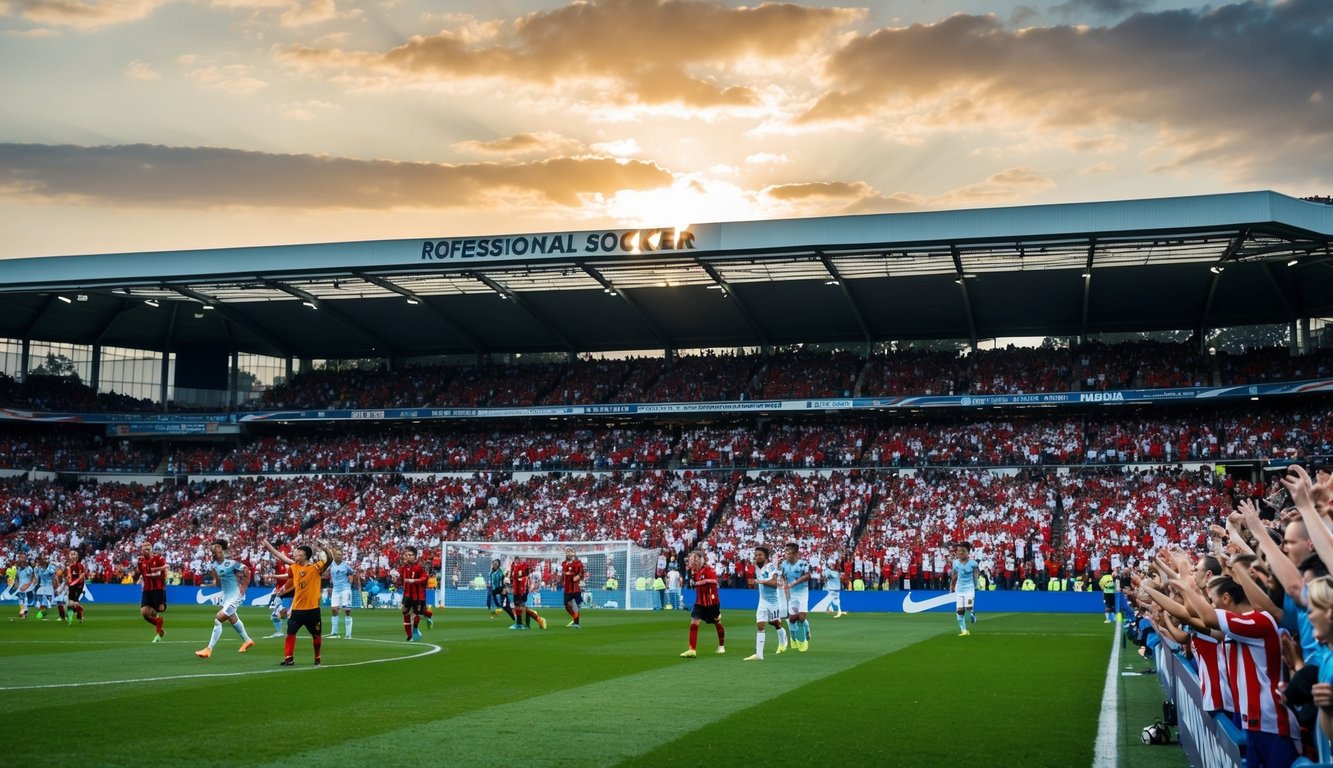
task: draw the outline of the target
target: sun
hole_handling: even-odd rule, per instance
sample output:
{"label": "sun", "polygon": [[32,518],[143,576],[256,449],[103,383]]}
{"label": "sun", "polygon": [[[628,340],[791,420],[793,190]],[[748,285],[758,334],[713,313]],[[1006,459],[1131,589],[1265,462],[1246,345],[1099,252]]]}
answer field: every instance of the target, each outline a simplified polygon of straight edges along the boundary
{"label": "sun", "polygon": [[676,177],[670,187],[650,190],[620,190],[605,202],[605,213],[624,226],[635,227],[672,228],[679,232],[697,223],[756,219],[764,217],[764,212],[751,195],[736,185],[721,180],[692,177]]}

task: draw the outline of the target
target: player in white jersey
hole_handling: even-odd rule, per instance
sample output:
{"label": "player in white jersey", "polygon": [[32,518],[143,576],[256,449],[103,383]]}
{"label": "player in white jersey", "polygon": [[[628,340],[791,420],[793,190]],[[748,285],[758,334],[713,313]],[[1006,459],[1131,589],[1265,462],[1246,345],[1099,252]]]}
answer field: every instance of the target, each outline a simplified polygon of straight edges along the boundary
{"label": "player in white jersey", "polygon": [[809,583],[811,576],[811,570],[807,561],[799,557],[798,546],[794,543],[789,543],[785,545],[785,558],[780,565],[789,596],[788,613],[788,623],[792,631],[792,643],[799,652],[806,652],[809,647],[809,624],[807,620],[809,597]]}
{"label": "player in white jersey", "polygon": [[824,579],[824,589],[828,592],[829,602],[825,613],[834,613],[833,619],[840,618],[844,613],[841,607],[840,597],[841,593],[841,574],[833,566],[826,566],[823,571]]}
{"label": "player in white jersey", "polygon": [[360,590],[360,576],[348,562],[344,561],[341,549],[333,549],[331,553],[333,560],[327,571],[330,579],[330,603],[332,615],[331,633],[324,637],[329,638],[339,638],[341,614],[346,613],[346,638],[352,638],[353,626],[352,608],[354,591],[359,594]]}
{"label": "player in white jersey", "polygon": [[755,654],[745,658],[746,661],[763,660],[766,641],[766,625],[772,625],[777,631],[779,643],[777,653],[786,652],[788,645],[787,637],[781,621],[784,594],[781,568],[769,560],[770,553],[766,547],[759,546],[755,548],[754,561],[756,568],[755,582],[758,590],[758,603],[756,614],[757,637]]}
{"label": "player in white jersey", "polygon": [[37,618],[42,621],[46,621],[46,613],[54,605],[55,583],[58,569],[56,565],[50,562],[46,554],[39,554],[35,571],[37,582],[36,596]]}
{"label": "player in white jersey", "polygon": [[242,640],[239,652],[244,653],[254,646],[254,642],[248,635],[243,623],[237,614],[237,610],[244,602],[245,591],[250,581],[250,575],[244,564],[228,557],[228,541],[219,538],[212,543],[213,558],[204,564],[205,570],[213,572],[215,584],[221,587],[222,593],[211,636],[207,647],[195,652],[196,657],[209,658],[223,631],[222,622],[229,622]]}
{"label": "player in white jersey", "polygon": [[15,584],[15,588],[18,594],[19,604],[19,616],[20,620],[26,620],[29,606],[34,602],[37,579],[34,567],[27,562],[27,557],[26,553],[20,553],[17,558],[17,568]]}
{"label": "player in white jersey", "polygon": [[964,542],[956,545],[957,558],[952,562],[950,581],[950,591],[955,594],[957,620],[960,630],[959,636],[969,636],[970,632],[967,627],[967,620],[975,623],[974,603],[975,599],[976,577],[979,567],[977,561],[971,558],[971,544]]}

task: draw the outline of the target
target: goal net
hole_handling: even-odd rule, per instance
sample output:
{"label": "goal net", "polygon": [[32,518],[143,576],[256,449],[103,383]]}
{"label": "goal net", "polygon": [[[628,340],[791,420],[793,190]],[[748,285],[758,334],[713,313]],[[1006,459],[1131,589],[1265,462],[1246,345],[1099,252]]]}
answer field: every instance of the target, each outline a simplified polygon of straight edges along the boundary
{"label": "goal net", "polygon": [[501,570],[507,574],[514,559],[527,560],[531,566],[529,607],[563,607],[562,565],[567,547],[572,547],[577,558],[583,562],[585,575],[583,594],[583,608],[633,609],[647,610],[659,607],[659,593],[653,589],[659,554],[657,550],[640,547],[629,541],[517,542],[448,541],[443,543],[441,561],[442,588],[436,591],[436,603],[442,606],[483,608],[487,606],[488,579],[493,561],[499,560]]}

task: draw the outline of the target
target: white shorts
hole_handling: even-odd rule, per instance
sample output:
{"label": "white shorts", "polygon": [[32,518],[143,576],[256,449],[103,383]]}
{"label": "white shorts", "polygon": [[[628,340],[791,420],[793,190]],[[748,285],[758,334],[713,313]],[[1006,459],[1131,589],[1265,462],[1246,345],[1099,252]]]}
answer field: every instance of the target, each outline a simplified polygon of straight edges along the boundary
{"label": "white shorts", "polygon": [[790,596],[788,608],[789,614],[803,614],[808,612],[808,592],[793,592]]}
{"label": "white shorts", "polygon": [[776,603],[768,603],[760,602],[756,611],[756,623],[766,623],[780,620],[784,615],[780,606]]}
{"label": "white shorts", "polygon": [[350,587],[331,590],[330,604],[332,608],[348,608],[352,607],[352,593]]}
{"label": "white shorts", "polygon": [[235,616],[240,606],[244,604],[244,596],[238,596],[229,600],[224,598],[219,603],[219,612],[228,617]]}
{"label": "white shorts", "polygon": [[970,591],[966,592],[955,593],[956,603],[956,610],[972,609],[974,605],[975,592]]}

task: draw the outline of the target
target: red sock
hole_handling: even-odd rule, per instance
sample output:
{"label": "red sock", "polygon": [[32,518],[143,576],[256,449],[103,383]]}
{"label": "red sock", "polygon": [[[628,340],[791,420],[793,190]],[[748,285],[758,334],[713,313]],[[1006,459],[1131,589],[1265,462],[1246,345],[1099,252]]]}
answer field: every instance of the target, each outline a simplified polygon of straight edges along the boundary
{"label": "red sock", "polygon": [[575,611],[572,615],[573,616],[573,620],[576,625],[579,623],[579,612]]}
{"label": "red sock", "polygon": [[285,658],[292,658],[294,653],[294,649],[296,638],[296,634],[286,634],[284,644],[285,654],[284,652]]}
{"label": "red sock", "polygon": [[158,617],[154,617],[153,622],[159,632],[163,631],[164,625],[164,619],[160,616],[156,616]]}
{"label": "red sock", "polygon": [[404,615],[403,620],[404,627],[406,636],[410,640],[412,636],[412,631],[413,627],[411,622],[407,615]]}
{"label": "red sock", "polygon": [[66,609],[63,604],[58,606],[58,613],[61,620],[65,620],[67,617]]}
{"label": "red sock", "polygon": [[697,646],[698,630],[698,624],[691,624],[689,632],[689,646],[690,650],[694,650]]}
{"label": "red sock", "polygon": [[80,604],[76,604],[75,610],[76,612],[76,618],[81,621],[83,620],[84,610]]}
{"label": "red sock", "polygon": [[428,607],[425,610],[425,616],[428,618],[433,618],[433,613],[432,608]]}
{"label": "red sock", "polygon": [[418,628],[420,623],[421,617],[420,615],[413,615],[412,621],[412,625],[413,629]]}
{"label": "red sock", "polygon": [[321,659],[322,637],[321,635],[314,635],[313,640],[314,657],[317,662]]}
{"label": "red sock", "polygon": [[725,640],[725,631],[722,623],[720,621],[715,624],[715,626],[718,638],[718,646],[723,648]]}

